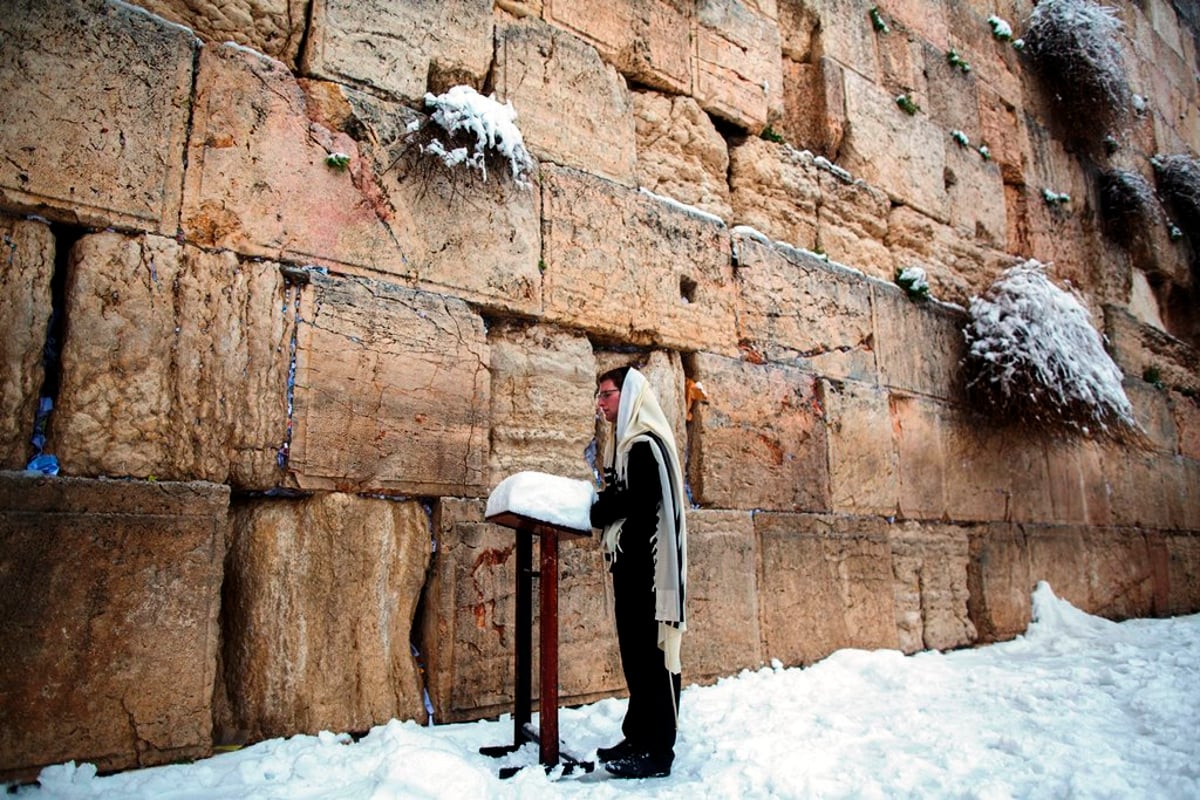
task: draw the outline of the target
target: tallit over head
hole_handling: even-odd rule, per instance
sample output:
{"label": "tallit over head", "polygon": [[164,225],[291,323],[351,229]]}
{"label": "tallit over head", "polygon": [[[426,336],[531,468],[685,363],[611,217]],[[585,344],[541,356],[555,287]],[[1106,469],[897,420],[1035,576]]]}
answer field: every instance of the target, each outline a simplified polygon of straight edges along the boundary
{"label": "tallit over head", "polygon": [[[677,674],[681,671],[680,651],[681,635],[686,630],[685,599],[686,575],[686,519],[683,477],[672,429],[645,377],[632,367],[627,373],[622,386],[614,435],[606,441],[605,463],[613,468],[619,481],[626,480],[630,449],[639,441],[648,441],[658,464],[662,498],[654,542],[656,618],[659,623],[659,645],[664,651],[667,669]],[[603,547],[613,558],[617,557],[622,520],[605,529]]]}

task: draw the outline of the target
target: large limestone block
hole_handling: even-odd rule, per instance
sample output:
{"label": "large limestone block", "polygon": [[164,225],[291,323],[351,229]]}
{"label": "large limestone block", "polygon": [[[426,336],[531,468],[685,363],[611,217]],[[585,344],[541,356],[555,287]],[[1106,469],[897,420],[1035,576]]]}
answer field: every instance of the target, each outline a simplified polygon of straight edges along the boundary
{"label": "large limestone block", "polygon": [[762,512],[753,516],[761,553],[760,597],[765,659],[778,659],[787,665],[808,665],[842,648],[898,648],[892,560],[886,521],[880,519]]}
{"label": "large limestone block", "polygon": [[[1157,370],[1162,383],[1177,389],[1200,390],[1200,358],[1196,350],[1182,341],[1136,319],[1122,306],[1106,305],[1103,309],[1103,328],[1108,352],[1125,375],[1140,378],[1151,368]],[[1101,318],[1093,316],[1093,323],[1099,327]]]}
{"label": "large limestone block", "polygon": [[1025,529],[1032,582],[1046,581],[1057,594],[1085,612],[1115,619],[1149,615],[1152,611],[1154,592],[1152,567],[1146,539],[1140,531],[1126,528],[1087,528],[1071,526],[1050,526],[1028,525]]}
{"label": "large limestone block", "polygon": [[0,242],[7,265],[0,273],[0,329],[6,333],[0,340],[0,434],[0,469],[24,469],[32,452],[30,439],[34,429],[44,377],[43,354],[52,313],[52,284],[56,254],[56,241],[48,225],[38,221],[0,216]]}
{"label": "large limestone block", "polygon": [[783,76],[779,27],[775,18],[740,0],[697,0],[695,14],[695,24],[692,32],[694,53],[694,88],[692,94],[704,109],[754,134],[760,133],[770,121],[783,113]]}
{"label": "large limestone block", "polygon": [[509,163],[501,156],[482,174],[467,166],[447,167],[435,155],[418,151],[424,131],[410,131],[408,126],[430,124],[427,118],[396,103],[382,100],[367,93],[328,83],[310,82],[306,84],[310,113],[329,129],[365,131],[360,143],[364,173],[376,175],[376,188],[388,205],[388,228],[402,254],[401,277],[431,291],[448,293],[504,314],[535,315],[541,313],[541,227],[540,196],[534,175],[522,181],[513,180]]}
{"label": "large limestone block", "polygon": [[880,382],[892,388],[942,399],[953,399],[961,396],[960,362],[967,353],[962,330],[968,318],[961,310],[940,303],[913,301],[898,286],[874,282],[871,286],[871,304],[874,311],[874,340],[880,375]]}
{"label": "large limestone block", "polygon": [[0,204],[102,228],[113,224],[174,235],[177,226],[196,41],[190,33],[123,3],[100,0],[66,0],[48,5],[34,0],[14,0],[0,15],[0,96],[0,150],[7,155],[0,165]]}
{"label": "large limestone block", "polygon": [[547,320],[589,330],[627,343],[732,353],[735,345],[734,322],[735,290],[727,229],[720,220],[681,207],[644,192],[633,192],[610,182],[574,170],[545,166],[542,171],[544,259],[543,298]]}
{"label": "large limestone block", "polygon": [[891,204],[886,194],[860,180],[852,180],[828,170],[820,170],[819,175],[821,200],[818,212],[817,244],[822,252],[830,259],[876,277],[890,280],[893,274],[893,257],[885,245]]}
{"label": "large limestone block", "polygon": [[280,268],[269,262],[239,262],[232,253],[203,251],[157,236],[128,237],[112,231],[83,237],[73,249],[66,293],[67,336],[62,351],[61,390],[53,415],[47,451],[57,454],[66,474],[147,477],[174,480],[200,478],[251,489],[266,489],[279,483],[276,455],[286,436],[288,355],[293,323]]}
{"label": "large limestone block", "polygon": [[1186,395],[1176,391],[1168,391],[1168,406],[1173,418],[1178,440],[1178,454],[1191,459],[1200,459],[1200,399],[1193,394]]}
{"label": "large limestone block", "polygon": [[930,649],[942,650],[971,645],[976,637],[976,630],[968,615],[968,579],[969,541],[967,529],[948,525],[922,525],[912,521],[888,528],[894,581],[896,623],[900,649],[907,653]]}
{"label": "large limestone block", "polygon": [[1129,401],[1137,424],[1146,437],[1145,443],[1156,451],[1173,455],[1179,452],[1179,433],[1176,427],[1176,420],[1171,411],[1169,393],[1165,390],[1139,379],[1126,377],[1122,384],[1122,389]]}
{"label": "large limestone block", "polygon": [[338,0],[317,0],[313,3],[303,59],[304,71],[320,78],[373,87],[404,101],[420,101],[428,89],[439,93],[456,84],[468,84],[480,89],[491,62],[494,26],[491,0],[455,0],[439,2],[402,2]]}
{"label": "large limestone block", "polygon": [[235,41],[294,67],[306,28],[308,4],[300,0],[235,0],[231,2],[196,2],[192,0],[140,0],[138,5],[154,13],[190,28],[205,41],[214,42]]}
{"label": "large limestone block", "polygon": [[1151,533],[1146,535],[1155,571],[1156,592],[1154,613],[1162,616],[1190,614],[1200,609],[1200,537],[1192,533]]}
{"label": "large limestone block", "polygon": [[949,206],[949,224],[961,238],[978,241],[986,246],[1004,249],[1007,243],[1008,225],[1005,195],[1000,167],[991,161],[985,161],[973,146],[965,147],[953,142],[946,150],[946,188]]}
{"label": "large limestone block", "polygon": [[7,642],[0,655],[0,780],[32,780],[40,767],[69,760],[88,761],[106,772],[207,756],[211,753],[212,711],[228,487],[204,483],[122,482],[36,477],[21,473],[0,473],[0,573],[3,577],[0,612]]}
{"label": "large limestone block", "polygon": [[1129,452],[1113,446],[1105,453],[1104,470],[1110,489],[1113,524],[1155,529],[1182,530],[1192,528],[1198,516],[1195,505],[1197,493],[1193,482],[1196,474],[1189,463],[1190,459],[1158,453]]}
{"label": "large limestone block", "polygon": [[[892,20],[894,24],[930,43],[944,53],[950,47],[950,34],[946,9],[950,3],[945,0],[889,0],[879,6],[885,17]],[[857,5],[858,13],[863,14],[863,3]]]}
{"label": "large limestone block", "polygon": [[496,98],[513,104],[526,146],[541,160],[585,170],[628,186],[635,185],[637,151],[634,113],[626,81],[613,66],[603,63],[596,49],[568,33],[534,20],[498,25],[494,74]]}
{"label": "large limestone block", "polygon": [[689,475],[696,503],[707,508],[825,511],[830,508],[830,495],[825,414],[820,384],[812,374],[791,367],[750,363],[700,352],[694,359],[693,378],[704,385],[709,400],[694,410]]}
{"label": "large limestone block", "polygon": [[545,21],[575,33],[595,47],[605,61],[612,64],[631,81],[677,94],[688,94],[692,87],[690,32],[692,21],[692,4],[683,0],[623,0],[599,5],[589,0],[553,0],[545,6]]}
{"label": "large limestone block", "polygon": [[946,133],[922,114],[909,115],[898,107],[894,96],[848,69],[844,73],[847,129],[839,155],[839,164],[857,177],[884,191],[898,202],[915,208],[939,220],[946,220],[948,213],[944,180]]}
{"label": "large limestone block", "polygon": [[893,208],[890,215],[886,243],[892,255],[895,270],[917,265],[925,270],[933,298],[966,307],[971,297],[982,293],[1004,269],[1019,261],[1015,256],[986,244],[986,238],[965,237],[950,225],[912,208],[901,205]]}
{"label": "large limestone block", "polygon": [[831,502],[834,513],[895,515],[899,508],[899,468],[890,415],[888,393],[882,387],[850,381],[827,381],[822,382],[827,420]]}
{"label": "large limestone block", "polygon": [[841,74],[843,67],[830,58],[822,57],[812,62],[783,59],[784,83],[784,105],[783,114],[777,124],[773,123],[772,128],[794,146],[831,158],[838,152],[845,129],[844,79]]}
{"label": "large limestone block", "polygon": [[1090,440],[1057,440],[1046,443],[1047,489],[1050,495],[1052,512],[1045,520],[1065,524],[1108,525],[1112,523],[1111,503],[1112,498],[1108,480],[1104,472],[1104,451],[1098,443]]}
{"label": "large limestone block", "polygon": [[876,357],[872,323],[871,288],[861,277],[812,255],[779,245],[772,247],[752,237],[734,233],[739,291],[738,315],[738,341],[742,347],[760,355],[769,362],[786,364],[828,376],[874,382],[876,378]]}
{"label": "large limestone block", "polygon": [[758,570],[758,547],[752,515],[748,512],[693,510],[688,513],[688,564],[687,601],[688,630],[683,639],[682,654],[684,681],[710,681],[762,665],[759,619]]}
{"label": "large limestone block", "polygon": [[229,568],[224,595],[224,681],[229,696],[230,718],[222,721],[234,738],[243,741],[322,731],[363,731],[394,718],[426,721],[421,678],[411,651],[411,628],[430,557],[430,526],[422,504],[340,494],[320,494],[304,499],[254,499],[234,504],[230,521]]}
{"label": "large limestone block", "polygon": [[900,494],[899,508],[901,516],[912,519],[940,520],[946,513],[946,498],[947,466],[943,443],[943,428],[946,424],[947,411],[937,403],[925,398],[893,393],[889,401],[897,458]]}
{"label": "large limestone block", "polygon": [[[358,144],[348,135],[310,120],[306,93],[283,64],[240,48],[228,45],[204,47],[200,56],[181,223],[186,239],[201,246],[228,249],[248,255],[404,274],[403,252],[389,226],[392,213],[371,169],[359,156]],[[337,152],[350,156],[349,168],[341,171],[326,164],[326,157]]]}
{"label": "large limestone block", "polygon": [[491,383],[490,475],[493,484],[517,472],[529,470],[586,480],[593,476],[583,454],[594,433],[595,357],[586,337],[545,326],[503,322],[488,331]]}
{"label": "large limestone block", "polygon": [[1012,639],[1025,631],[1031,618],[1031,596],[1035,583],[1031,577],[1026,537],[1021,527],[1008,523],[990,523],[969,528],[968,604],[971,622],[975,626],[980,644]]}
{"label": "large limestone block", "polygon": [[297,332],[292,440],[287,467],[296,486],[303,489],[438,495],[477,496],[487,491],[488,443],[487,428],[490,404],[489,350],[483,320],[459,300],[364,279],[327,277],[314,273],[300,300],[301,321]]}
{"label": "large limestone block", "polygon": [[817,215],[821,200],[819,170],[811,153],[757,138],[752,138],[730,149],[730,199],[736,224],[757,230],[774,240],[785,242],[797,248],[814,249],[817,243]]}
{"label": "large limestone block", "polygon": [[[929,106],[926,110],[931,121],[948,134],[952,130],[959,130],[970,136],[977,137],[979,129],[979,82],[971,58],[972,54],[965,52],[955,43],[954,52],[972,64],[971,71],[965,74],[959,66],[950,64],[946,49],[936,48],[926,42],[921,49],[921,67],[928,86],[927,94]],[[990,28],[984,20],[979,19],[979,31],[990,36]]]}
{"label": "large limestone block", "polygon": [[855,71],[869,80],[875,80],[880,72],[875,40],[876,36],[867,13],[869,7],[858,0],[833,0],[819,4],[819,24],[817,32],[817,43],[814,49],[819,56],[836,62],[841,66]]}
{"label": "large limestone block", "polygon": [[[483,502],[444,498],[435,506],[434,522],[437,547],[423,599],[420,639],[430,695],[438,721],[453,722],[512,712],[514,696],[514,661],[517,626],[515,592],[517,531],[483,522]],[[559,695],[562,705],[589,702],[624,689],[612,617],[612,591],[597,543],[591,538],[566,537],[559,541]],[[533,643],[533,692],[538,696],[538,615],[535,585]],[[539,558],[538,543],[535,538],[533,557],[535,569]]]}
{"label": "large limestone block", "polygon": [[729,153],[727,145],[706,113],[690,97],[672,97],[649,91],[634,91],[632,95],[638,145],[637,174],[638,184],[650,191],[698,208],[728,221],[732,218],[728,185]]}

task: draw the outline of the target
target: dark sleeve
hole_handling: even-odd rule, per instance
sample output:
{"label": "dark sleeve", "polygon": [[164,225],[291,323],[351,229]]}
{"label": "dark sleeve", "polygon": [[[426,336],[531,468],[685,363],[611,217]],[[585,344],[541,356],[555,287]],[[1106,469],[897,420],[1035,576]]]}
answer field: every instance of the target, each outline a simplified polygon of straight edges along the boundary
{"label": "dark sleeve", "polygon": [[638,442],[631,448],[625,483],[620,486],[612,475],[606,482],[606,486],[591,510],[591,522],[594,527],[601,528],[620,519],[655,519],[661,498],[661,493],[658,466],[649,442]]}

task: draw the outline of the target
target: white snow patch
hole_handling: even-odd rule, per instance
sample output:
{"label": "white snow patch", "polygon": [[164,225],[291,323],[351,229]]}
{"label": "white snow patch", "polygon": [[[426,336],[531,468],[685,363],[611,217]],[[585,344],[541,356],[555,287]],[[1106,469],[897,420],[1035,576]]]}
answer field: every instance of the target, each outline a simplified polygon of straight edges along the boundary
{"label": "white snow patch", "polygon": [[492,95],[484,97],[469,86],[459,85],[440,95],[425,94],[425,106],[434,109],[432,119],[449,134],[466,133],[475,137],[474,152],[465,157],[458,153],[459,148],[449,150],[436,139],[425,149],[439,156],[450,166],[464,164],[480,170],[486,179],[487,174],[483,159],[487,150],[493,150],[509,160],[512,177],[519,183],[524,183],[526,175],[533,169],[533,161],[523,143],[523,137],[516,125],[517,114],[510,102],[499,104]]}
{"label": "white snow patch", "polygon": [[643,187],[639,189],[641,194],[645,195],[657,201],[688,214],[707,221],[714,222],[725,228],[726,223],[721,217],[691,205],[686,204],[664,195],[657,194]]}
{"label": "white snow patch", "polygon": [[533,471],[522,471],[505,478],[489,495],[485,513],[488,517],[505,512],[512,512],[528,518],[579,531],[591,531],[590,510],[596,498],[595,488],[589,482]]}

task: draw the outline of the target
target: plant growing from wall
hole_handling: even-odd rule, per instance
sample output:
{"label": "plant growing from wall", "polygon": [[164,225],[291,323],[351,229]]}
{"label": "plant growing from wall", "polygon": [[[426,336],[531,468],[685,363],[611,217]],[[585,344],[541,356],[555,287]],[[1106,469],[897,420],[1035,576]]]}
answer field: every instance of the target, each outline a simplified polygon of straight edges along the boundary
{"label": "plant growing from wall", "polygon": [[1149,182],[1137,172],[1114,169],[1100,173],[1097,179],[1103,230],[1114,241],[1126,247],[1145,239],[1151,227],[1159,224],[1160,218],[1157,199]]}
{"label": "plant growing from wall", "polygon": [[421,155],[432,157],[451,170],[461,167],[476,172],[486,180],[490,169],[508,173],[517,184],[525,185],[535,163],[525,147],[522,136],[516,125],[517,114],[510,103],[501,104],[491,96],[483,97],[470,86],[458,85],[440,95],[425,94],[425,106],[433,111],[427,121],[411,125],[407,132],[406,157],[414,150]]}
{"label": "plant growing from wall", "polygon": [[969,320],[964,332],[969,352],[964,361],[968,394],[973,404],[1002,421],[1019,423],[1056,432],[1105,433],[1120,438],[1138,431],[1131,406],[1122,386],[1122,373],[1106,352],[1100,335],[1091,325],[1089,315],[1076,293],[1055,286],[1045,274],[1045,266],[1032,259],[1007,269],[991,287],[970,302]]}
{"label": "plant growing from wall", "polygon": [[915,301],[925,300],[930,297],[930,289],[925,271],[920,266],[909,266],[902,269],[896,269],[895,282],[905,291],[909,298]]}
{"label": "plant growing from wall", "polygon": [[950,66],[958,69],[965,74],[970,73],[972,69],[971,65],[958,54],[956,50],[952,48],[946,54],[946,58],[947,62]]}
{"label": "plant growing from wall", "polygon": [[896,97],[896,102],[899,107],[909,115],[915,115],[920,111],[920,107],[912,98],[910,94],[905,93]]}
{"label": "plant growing from wall", "polygon": [[1200,247],[1200,160],[1184,154],[1157,155],[1152,160],[1159,193],[1172,214],[1174,222],[1172,226],[1189,238],[1194,247]]}
{"label": "plant growing from wall", "polygon": [[884,34],[890,33],[890,29],[877,7],[872,7],[869,11],[869,15],[873,27],[876,32]]}
{"label": "plant growing from wall", "polygon": [[995,15],[988,17],[987,21],[992,30],[993,37],[999,41],[1008,42],[1012,40],[1013,36],[1013,32],[1009,23],[1005,20]]}
{"label": "plant growing from wall", "polygon": [[1024,44],[1036,72],[1055,98],[1060,114],[1059,121],[1070,134],[1083,141],[1097,142],[1104,133],[1122,129],[1128,120],[1132,97],[1119,47],[1118,36],[1121,26],[1114,10],[1087,0],[1042,0],[1030,15]]}

